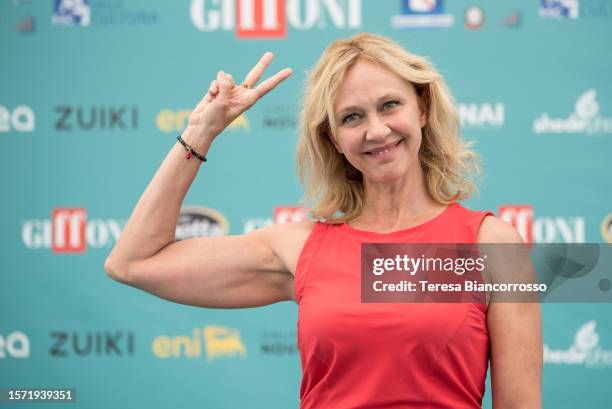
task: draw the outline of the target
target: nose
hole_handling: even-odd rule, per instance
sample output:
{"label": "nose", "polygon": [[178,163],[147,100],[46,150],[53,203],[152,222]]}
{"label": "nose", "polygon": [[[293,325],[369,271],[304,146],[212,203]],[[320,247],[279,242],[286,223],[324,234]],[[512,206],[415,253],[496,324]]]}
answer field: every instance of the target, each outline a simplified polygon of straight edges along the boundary
{"label": "nose", "polygon": [[386,140],[388,135],[391,131],[384,121],[377,115],[369,115],[368,126],[366,133],[366,140],[377,141],[381,141]]}

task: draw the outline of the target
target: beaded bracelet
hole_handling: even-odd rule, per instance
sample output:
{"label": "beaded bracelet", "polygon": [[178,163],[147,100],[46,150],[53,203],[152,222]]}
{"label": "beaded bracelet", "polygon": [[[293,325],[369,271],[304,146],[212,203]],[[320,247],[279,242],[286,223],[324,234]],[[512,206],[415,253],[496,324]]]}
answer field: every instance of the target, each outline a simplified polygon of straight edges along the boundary
{"label": "beaded bracelet", "polygon": [[205,157],[199,154],[189,145],[184,141],[180,135],[179,136],[178,134],[177,139],[183,146],[186,152],[186,159],[190,159],[193,155],[194,156],[199,159],[203,162],[206,162],[207,160]]}

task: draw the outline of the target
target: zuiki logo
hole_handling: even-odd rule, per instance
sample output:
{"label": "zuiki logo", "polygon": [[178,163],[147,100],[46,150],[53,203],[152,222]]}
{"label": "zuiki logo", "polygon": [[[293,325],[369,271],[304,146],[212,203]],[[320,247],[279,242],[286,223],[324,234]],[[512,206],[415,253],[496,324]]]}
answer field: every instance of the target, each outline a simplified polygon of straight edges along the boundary
{"label": "zuiki logo", "polygon": [[76,129],[85,131],[98,130],[134,130],[138,129],[139,123],[139,111],[138,107],[119,106],[115,107],[109,106],[93,106],[88,108],[80,107],[74,107],[66,105],[59,105],[54,108],[57,115],[54,128],[59,131],[71,131]]}
{"label": "zuiki logo", "polygon": [[596,331],[596,320],[591,320],[582,325],[578,330],[575,335],[573,344],[566,349],[553,349],[544,343],[543,349],[544,355],[543,359],[545,364],[572,365],[583,365],[587,367],[603,367],[612,366],[612,350],[603,350],[599,344],[601,338]]}
{"label": "zuiki logo", "polygon": [[361,5],[361,0],[191,0],[190,15],[193,26],[198,30],[207,32],[219,30],[235,30],[237,38],[284,38],[287,34],[287,27],[290,26],[297,30],[324,29],[330,24],[337,28],[360,28],[362,24]]}
{"label": "zuiki logo", "polygon": [[530,205],[504,205],[499,207],[499,217],[515,227],[523,239],[527,243],[585,243],[585,219],[582,217],[542,217],[534,218],[534,208]]}
{"label": "zuiki logo", "polygon": [[69,357],[76,356],[80,357],[95,356],[123,356],[134,355],[134,334],[131,332],[118,331],[90,332],[83,333],[60,331],[53,331],[49,334],[54,341],[49,350],[49,355],[53,357]]}
{"label": "zuiki logo", "polygon": [[203,207],[191,206],[182,209],[177,222],[176,233],[176,240],[180,240],[197,237],[210,236],[223,236],[229,234],[230,228],[229,223],[223,214],[213,209]]}
{"label": "zuiki logo", "polygon": [[461,125],[465,128],[480,128],[489,130],[493,128],[503,128],[505,121],[505,105],[499,101],[495,103],[458,103],[458,109]]}
{"label": "zuiki logo", "polygon": [[[188,120],[192,110],[181,110],[175,111],[167,109],[164,109],[157,114],[156,119],[156,125],[159,130],[166,133],[172,133],[181,132],[187,126]],[[243,113],[232,122],[230,124],[226,130],[231,131],[237,131],[250,132],[250,123],[245,113]]]}
{"label": "zuiki logo", "polygon": [[31,132],[35,130],[35,115],[33,111],[29,106],[23,105],[19,105],[10,110],[6,107],[0,104],[0,133],[13,131],[20,132]]}
{"label": "zuiki logo", "polygon": [[186,335],[172,336],[162,335],[155,338],[152,343],[152,351],[155,356],[162,359],[175,358],[180,358],[197,359],[202,357],[202,344],[204,344],[207,361],[225,357],[236,357],[245,358],[247,354],[246,349],[242,341],[238,330],[226,327],[214,325],[210,325],[202,329],[194,328],[191,337]]}
{"label": "zuiki logo", "polygon": [[69,26],[89,26],[91,22],[91,11],[88,0],[54,0],[52,22],[54,25]]}
{"label": "zuiki logo", "polygon": [[22,227],[22,241],[27,248],[32,249],[50,248],[57,253],[84,253],[89,245],[94,248],[101,248],[116,242],[122,230],[119,222],[114,219],[87,219],[87,211],[83,208],[55,208],[52,212],[51,220],[43,219],[27,220]]}
{"label": "zuiki logo", "polygon": [[539,10],[539,17],[559,19],[566,18],[575,19],[579,17],[579,0],[541,0]]}
{"label": "zuiki logo", "polygon": [[30,357],[30,341],[26,334],[20,331],[16,331],[4,336],[0,333],[0,359],[9,358],[25,359]]}
{"label": "zuiki logo", "polygon": [[443,0],[401,0],[401,14],[392,16],[390,23],[391,27],[396,28],[446,28],[454,25],[454,16],[450,14],[445,14],[444,9]]}
{"label": "zuiki logo", "polygon": [[568,118],[551,118],[548,113],[543,113],[533,122],[533,132],[537,134],[548,133],[560,134],[561,133],[582,133],[590,135],[608,133],[612,133],[612,117],[605,118],[600,115],[600,108],[597,99],[597,94],[595,89],[589,89],[578,98],[575,104],[574,112],[570,114]]}

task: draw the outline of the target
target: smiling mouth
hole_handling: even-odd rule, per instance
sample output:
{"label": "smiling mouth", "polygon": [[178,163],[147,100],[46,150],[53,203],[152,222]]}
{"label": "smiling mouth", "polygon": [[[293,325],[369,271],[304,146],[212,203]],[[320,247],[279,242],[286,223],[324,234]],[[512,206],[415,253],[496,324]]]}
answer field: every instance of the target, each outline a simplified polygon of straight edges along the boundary
{"label": "smiling mouth", "polygon": [[394,149],[404,140],[400,138],[400,140],[394,143],[385,146],[381,148],[370,151],[366,151],[365,154],[373,155],[374,156],[381,155]]}

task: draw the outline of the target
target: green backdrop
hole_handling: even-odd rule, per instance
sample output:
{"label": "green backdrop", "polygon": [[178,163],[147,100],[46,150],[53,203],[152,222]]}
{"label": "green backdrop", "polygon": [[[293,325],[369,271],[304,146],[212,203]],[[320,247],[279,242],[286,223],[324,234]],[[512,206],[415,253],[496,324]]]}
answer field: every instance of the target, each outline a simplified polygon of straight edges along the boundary
{"label": "green backdrop", "polygon": [[[299,406],[300,362],[296,342],[297,305],[287,302],[256,309],[226,310],[203,309],[171,303],[108,279],[102,265],[138,199],[184,125],[185,114],[197,103],[220,68],[240,79],[267,49],[276,53],[268,75],[289,65],[295,74],[267,96],[215,141],[206,162],[187,196],[177,235],[181,238],[210,234],[239,234],[265,224],[304,217],[297,207],[301,194],[293,159],[297,139],[296,120],[305,74],[329,42],[364,30],[390,36],[415,53],[428,56],[445,76],[459,104],[464,138],[475,141],[485,165],[480,194],[464,204],[474,209],[489,209],[515,225],[526,239],[536,242],[611,242],[612,64],[612,0],[477,2],[339,0],[243,1],[238,19],[238,0],[91,0],[82,3],[38,0],[0,0],[0,168],[2,175],[0,318],[0,387],[71,387],[77,389],[77,408],[127,407],[294,408]],[[543,309],[545,360],[543,384],[545,408],[609,408],[609,387],[612,380],[612,328],[610,304],[544,304]],[[490,408],[490,384],[483,405]]]}

